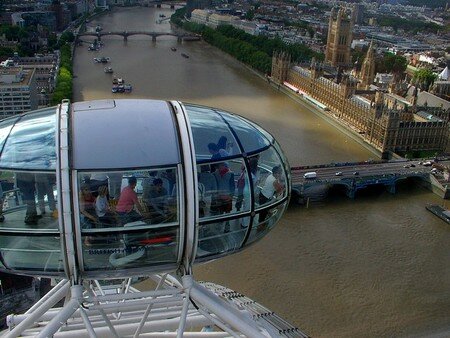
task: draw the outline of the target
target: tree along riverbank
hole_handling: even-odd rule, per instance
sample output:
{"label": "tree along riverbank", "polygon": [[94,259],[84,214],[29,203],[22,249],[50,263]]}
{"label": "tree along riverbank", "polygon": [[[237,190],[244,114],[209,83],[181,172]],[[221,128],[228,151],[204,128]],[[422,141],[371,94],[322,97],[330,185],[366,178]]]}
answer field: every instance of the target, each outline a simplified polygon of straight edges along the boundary
{"label": "tree along riverbank", "polygon": [[62,99],[67,99],[72,100],[72,95],[73,83],[72,85],[73,75],[72,55],[71,46],[67,43],[60,48],[60,65],[56,81],[55,91],[52,93],[52,97],[51,104],[54,105],[61,103]]}
{"label": "tree along riverbank", "polygon": [[238,60],[263,73],[270,74],[271,70],[272,58],[273,53],[279,51],[283,51],[291,55],[292,60],[296,62],[300,62],[309,60],[314,57],[319,60],[325,58],[323,54],[315,52],[306,46],[301,44],[287,44],[279,38],[271,39],[264,36],[254,36],[234,27],[227,25],[220,26],[216,29],[209,28],[205,25],[184,21],[185,7],[175,11],[171,18],[172,23],[184,29],[201,35],[206,42],[233,56]]}
{"label": "tree along riverbank", "polygon": [[[64,99],[68,99],[72,101],[73,95],[73,60],[75,45],[77,42],[77,37],[72,34],[68,37],[64,38],[65,35],[70,33],[65,31],[58,42],[60,49],[60,63],[55,88],[52,94],[51,103],[53,105],[59,104]],[[84,30],[87,22],[106,13],[108,10],[98,10],[90,15],[85,15],[77,21],[76,26],[79,26],[78,32]]]}

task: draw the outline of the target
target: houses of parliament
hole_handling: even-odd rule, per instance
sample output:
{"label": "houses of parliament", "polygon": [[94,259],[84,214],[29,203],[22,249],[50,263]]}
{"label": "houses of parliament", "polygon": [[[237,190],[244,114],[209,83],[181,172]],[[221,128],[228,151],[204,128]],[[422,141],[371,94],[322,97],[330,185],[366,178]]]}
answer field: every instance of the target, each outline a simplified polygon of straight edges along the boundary
{"label": "houses of parliament", "polygon": [[392,153],[422,152],[433,153],[445,152],[448,143],[450,110],[443,106],[432,107],[426,103],[418,105],[418,89],[398,80],[390,83],[388,88],[381,88],[373,84],[375,76],[375,54],[372,42],[359,71],[351,70],[352,66],[350,49],[354,17],[344,9],[333,9],[331,14],[324,63],[313,60],[307,64],[296,65],[291,62],[290,56],[284,53],[278,53],[273,56],[271,79],[279,85],[283,85],[301,95],[311,98],[327,108],[323,112],[340,121],[350,129],[359,134],[363,139],[381,152],[385,159]]}

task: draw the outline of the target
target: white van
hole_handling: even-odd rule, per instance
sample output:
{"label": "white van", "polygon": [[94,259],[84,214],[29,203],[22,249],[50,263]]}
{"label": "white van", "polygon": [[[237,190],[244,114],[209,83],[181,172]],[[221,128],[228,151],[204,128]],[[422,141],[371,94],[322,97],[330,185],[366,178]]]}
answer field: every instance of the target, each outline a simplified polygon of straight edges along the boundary
{"label": "white van", "polygon": [[317,178],[317,173],[315,172],[308,172],[304,174],[304,179],[313,179]]}
{"label": "white van", "polygon": [[8,59],[0,63],[0,67],[9,67],[14,65],[14,61],[12,59]]}

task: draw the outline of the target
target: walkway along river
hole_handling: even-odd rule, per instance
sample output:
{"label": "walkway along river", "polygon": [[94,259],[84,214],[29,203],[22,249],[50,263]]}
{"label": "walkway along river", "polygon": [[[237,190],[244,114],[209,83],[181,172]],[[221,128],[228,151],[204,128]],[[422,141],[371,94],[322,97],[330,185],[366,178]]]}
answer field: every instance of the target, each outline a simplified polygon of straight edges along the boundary
{"label": "walkway along river", "polygon": [[[449,253],[450,227],[424,209],[427,203],[441,204],[441,199],[424,189],[408,183],[398,187],[396,196],[375,188],[352,201],[342,194],[332,194],[326,202],[307,208],[292,206],[278,226],[264,239],[246,251],[196,268],[196,278],[217,282],[250,296],[315,337],[376,337],[421,336],[450,329],[450,257]],[[104,47],[96,52],[87,51],[87,44],[76,48],[74,63],[74,96],[76,101],[106,98],[142,98],[175,99],[218,107],[235,112],[253,120],[270,131],[280,141],[292,165],[368,160],[373,154],[311,112],[309,107],[297,103],[271,86],[227,55],[202,42],[178,43],[175,37],[158,37],[156,43],[146,36],[131,36],[125,43],[122,37],[103,37]],[[88,24],[95,26],[99,23],[105,31],[122,30],[170,31],[170,23],[156,23],[161,13],[168,16],[172,13],[169,8],[124,8],[107,14]],[[131,94],[111,94],[111,75],[104,73],[103,66],[91,61],[98,56],[109,56],[115,75],[134,85]],[[189,58],[181,57],[184,52]]]}

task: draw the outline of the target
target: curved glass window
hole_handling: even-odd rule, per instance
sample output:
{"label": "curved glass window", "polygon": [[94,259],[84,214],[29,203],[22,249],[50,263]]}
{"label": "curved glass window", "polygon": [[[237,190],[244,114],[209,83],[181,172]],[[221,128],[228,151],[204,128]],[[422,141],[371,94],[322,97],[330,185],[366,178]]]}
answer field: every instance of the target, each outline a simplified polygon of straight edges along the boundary
{"label": "curved glass window", "polygon": [[261,134],[258,129],[255,128],[254,125],[248,123],[241,118],[237,116],[232,115],[228,114],[222,114],[223,118],[230,124],[230,126],[236,134],[243,148],[243,151],[247,153],[253,152],[266,147],[270,145],[269,139],[268,139]]}
{"label": "curved glass window", "polygon": [[[239,116],[206,107],[186,105],[187,114],[190,122],[195,146],[198,178],[199,218],[197,258],[203,260],[240,250],[247,235],[254,241],[263,236],[273,225],[278,218],[276,214],[280,207],[271,207],[287,197],[287,176],[288,164],[283,162],[283,155],[273,146],[277,144],[271,135],[255,124]],[[214,153],[207,147],[212,143],[216,144],[221,153]],[[250,227],[252,223],[261,224],[257,232],[257,227]],[[256,210],[256,217],[250,214]]]}
{"label": "curved glass window", "polygon": [[268,139],[271,144],[275,143],[274,137],[264,129],[260,127],[260,126],[255,123],[251,121],[248,121],[249,125],[250,124],[256,129],[263,135]]}
{"label": "curved glass window", "polygon": [[58,216],[56,204],[57,198],[55,173],[9,171],[5,170],[0,173],[0,209],[3,219],[0,225],[0,259],[4,264],[6,268],[33,274],[56,272],[62,273],[64,268],[61,250]]}
{"label": "curved glass window", "polygon": [[260,210],[260,212],[255,216],[248,240],[247,239],[246,245],[251,243],[257,240],[262,237],[274,227],[274,226],[279,220],[283,214],[285,209],[287,206],[287,201],[275,207],[267,209]]}
{"label": "curved glass window", "polygon": [[250,222],[250,217],[243,217],[241,218],[206,224],[199,225],[199,238],[196,257],[199,258],[226,253],[235,251],[241,248],[247,229],[248,225]]}
{"label": "curved glass window", "polygon": [[254,164],[251,166],[256,167],[255,174],[257,185],[256,190],[258,194],[255,201],[257,208],[275,203],[287,196],[288,193],[286,184],[287,182],[285,167],[280,157],[273,147],[271,147],[259,154],[252,157]]}
{"label": "curved glass window", "polygon": [[233,135],[227,125],[218,113],[211,109],[189,105],[185,105],[188,115],[192,131],[196,154],[197,161],[204,161],[209,160],[216,161],[222,158],[226,158],[240,153]]}
{"label": "curved glass window", "polygon": [[9,168],[43,170],[55,170],[56,161],[55,142],[55,127],[56,123],[55,108],[51,108],[23,116],[13,127],[7,140],[0,158],[0,167]]}
{"label": "curved glass window", "polygon": [[209,219],[233,215],[242,212],[246,212],[250,211],[250,185],[249,178],[245,164],[243,160],[238,158],[231,160],[198,165],[197,169],[198,175],[199,203],[199,214],[201,219]]}
{"label": "curved glass window", "polygon": [[84,268],[87,271],[113,269],[124,269],[142,267],[151,267],[157,265],[174,263],[178,262],[178,252],[180,243],[179,204],[178,192],[179,188],[177,167],[170,167],[135,171],[114,171],[78,172],[79,222],[81,230]]}
{"label": "curved glass window", "polygon": [[5,142],[14,124],[18,119],[17,117],[13,118],[10,118],[0,122],[0,151],[2,150]]}
{"label": "curved glass window", "polygon": [[64,272],[64,266],[61,254],[61,247],[59,235],[42,237],[37,237],[29,235],[22,236],[18,235],[9,236],[1,234],[0,239],[1,256],[4,264],[7,268],[32,274],[34,270],[38,274],[49,272]]}

